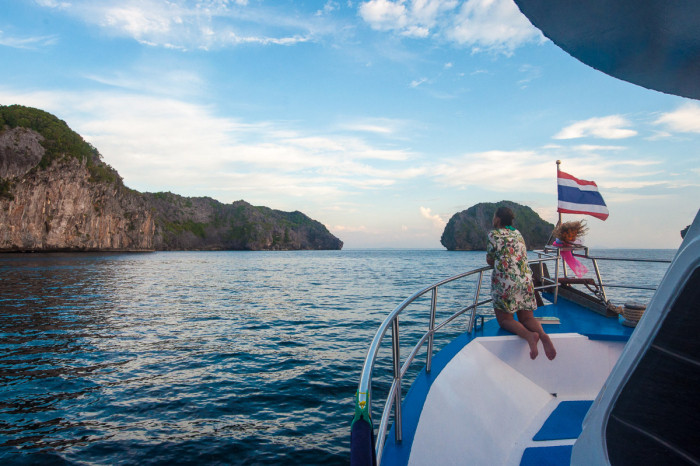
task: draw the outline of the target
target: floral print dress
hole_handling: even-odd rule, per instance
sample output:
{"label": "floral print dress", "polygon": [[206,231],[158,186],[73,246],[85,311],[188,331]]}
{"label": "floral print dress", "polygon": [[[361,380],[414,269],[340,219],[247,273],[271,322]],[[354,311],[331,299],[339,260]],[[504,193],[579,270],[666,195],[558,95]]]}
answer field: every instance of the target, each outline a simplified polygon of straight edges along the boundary
{"label": "floral print dress", "polygon": [[494,308],[501,311],[511,313],[524,310],[531,311],[537,309],[531,271],[528,265],[526,246],[523,238],[519,231],[513,229],[503,228],[501,229],[493,230],[488,234],[487,247],[487,258],[494,260],[494,269],[492,274],[491,291]]}

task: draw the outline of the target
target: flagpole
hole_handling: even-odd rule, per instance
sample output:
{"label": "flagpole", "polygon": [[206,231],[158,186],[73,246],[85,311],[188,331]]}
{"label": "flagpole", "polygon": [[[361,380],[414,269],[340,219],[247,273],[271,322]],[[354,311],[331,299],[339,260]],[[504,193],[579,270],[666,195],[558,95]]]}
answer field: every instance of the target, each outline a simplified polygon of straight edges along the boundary
{"label": "flagpole", "polygon": [[[556,163],[557,167],[557,190],[558,188],[558,184],[559,176],[561,161],[557,159]],[[567,272],[566,263],[562,263],[563,273],[564,278],[567,278]],[[561,225],[562,221],[562,214],[559,210],[559,207],[558,210],[558,222],[557,226]],[[558,279],[558,265],[559,261],[557,258],[557,281]],[[558,249],[557,253],[558,257],[560,255],[560,251]]]}
{"label": "flagpole", "polygon": [[[559,277],[559,266],[560,262],[561,252],[559,248],[557,248],[557,257],[555,263],[555,277],[554,300],[553,302],[556,306],[558,299]],[[557,193],[558,193],[560,165],[562,161],[558,160],[556,161],[557,169]],[[558,222],[557,227],[561,225],[562,219],[562,215],[559,209],[557,200]],[[563,273],[565,278],[567,275],[566,268],[566,264],[563,262]],[[559,199],[559,194],[557,194],[557,199]],[[555,232],[553,230],[552,234]]]}
{"label": "flagpole", "polygon": [[[560,167],[561,161],[559,160],[556,161],[557,169],[557,183],[558,181],[558,176],[560,171]],[[558,223],[557,225],[561,224],[562,220],[562,216],[561,212],[558,212]],[[557,184],[557,188],[558,190],[558,186]]]}
{"label": "flagpole", "polygon": [[[558,189],[558,173],[559,175],[561,161],[557,160],[556,162],[557,166],[557,191]],[[558,212],[558,222],[555,228],[561,224],[561,212]],[[549,245],[551,241],[553,236],[554,231],[553,229],[552,233],[548,239],[546,245]],[[557,205],[557,209],[558,211],[558,207]]]}

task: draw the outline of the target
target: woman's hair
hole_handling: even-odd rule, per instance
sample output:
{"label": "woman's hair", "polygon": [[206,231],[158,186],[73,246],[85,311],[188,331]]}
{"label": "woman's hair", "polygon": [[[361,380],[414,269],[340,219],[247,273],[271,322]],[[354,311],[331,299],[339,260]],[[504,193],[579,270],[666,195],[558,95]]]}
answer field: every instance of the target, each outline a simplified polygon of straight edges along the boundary
{"label": "woman's hair", "polygon": [[511,226],[515,215],[512,209],[502,206],[504,207],[499,207],[496,211],[495,215],[500,219],[500,223],[502,227]]}
{"label": "woman's hair", "polygon": [[573,242],[581,238],[587,234],[588,228],[584,219],[580,221],[570,221],[559,224],[555,229],[553,233],[554,237],[566,242]]}

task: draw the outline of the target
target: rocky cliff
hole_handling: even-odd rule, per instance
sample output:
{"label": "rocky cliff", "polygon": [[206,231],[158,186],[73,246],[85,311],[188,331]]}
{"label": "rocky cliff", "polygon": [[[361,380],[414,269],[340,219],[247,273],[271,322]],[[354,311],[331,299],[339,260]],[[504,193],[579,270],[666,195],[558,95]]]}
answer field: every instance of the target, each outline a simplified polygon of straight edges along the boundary
{"label": "rocky cliff", "polygon": [[227,205],[207,197],[184,197],[170,193],[143,193],[145,198],[157,213],[156,221],[155,248],[161,250],[276,250],[341,249],[344,243],[331,234],[324,225],[299,212],[285,212],[263,207],[257,207],[241,200]]}
{"label": "rocky cliff", "polygon": [[117,173],[102,161],[98,152],[53,115],[38,110],[14,106],[0,108],[0,251],[123,250],[152,250],[155,227],[153,212],[141,195],[125,187]]}
{"label": "rocky cliff", "polygon": [[243,201],[225,205],[211,198],[187,198],[169,193],[140,193],[126,187],[115,170],[103,162],[98,151],[69,128],[65,122],[43,111],[19,106],[0,106],[0,251],[135,251],[192,249],[201,250],[242,249],[256,250],[307,249],[341,249],[343,243],[318,222],[299,212],[282,212],[263,207],[255,207]]}
{"label": "rocky cliff", "polygon": [[473,206],[466,210],[453,215],[447,224],[441,238],[441,244],[449,250],[485,250],[488,231],[493,229],[492,219],[495,212],[499,207],[504,206],[511,208],[516,215],[513,224],[522,234],[528,250],[544,247],[555,226],[540,218],[538,214],[528,207],[509,201],[502,201],[497,203],[481,203]]}

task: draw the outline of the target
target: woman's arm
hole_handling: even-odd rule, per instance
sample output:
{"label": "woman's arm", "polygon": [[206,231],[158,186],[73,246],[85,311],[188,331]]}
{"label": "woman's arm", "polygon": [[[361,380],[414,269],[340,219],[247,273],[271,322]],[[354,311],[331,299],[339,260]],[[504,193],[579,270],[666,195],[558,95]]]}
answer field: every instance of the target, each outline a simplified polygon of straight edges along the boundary
{"label": "woman's arm", "polygon": [[493,236],[493,232],[489,232],[487,237],[486,256],[486,261],[489,266],[493,266],[494,264],[495,254],[496,250]]}

